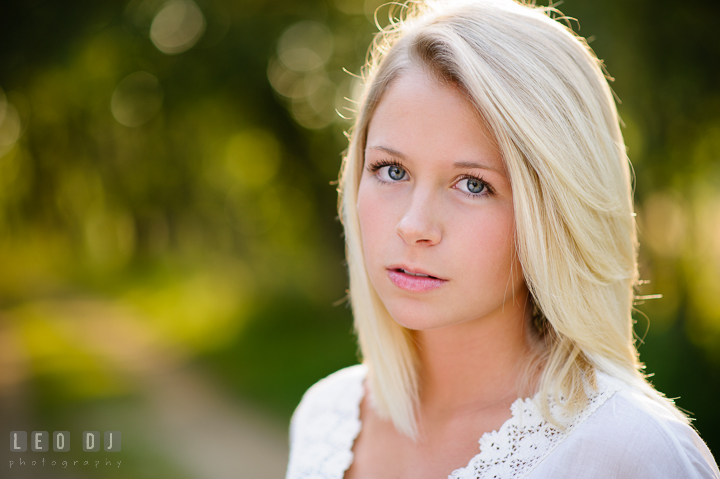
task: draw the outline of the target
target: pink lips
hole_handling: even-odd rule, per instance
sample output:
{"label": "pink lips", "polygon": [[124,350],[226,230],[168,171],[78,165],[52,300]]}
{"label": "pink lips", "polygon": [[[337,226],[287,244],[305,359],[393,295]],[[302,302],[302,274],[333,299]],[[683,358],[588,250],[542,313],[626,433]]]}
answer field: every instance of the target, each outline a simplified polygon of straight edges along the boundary
{"label": "pink lips", "polygon": [[416,292],[425,292],[433,290],[443,285],[447,280],[433,277],[417,276],[404,272],[398,268],[388,269],[388,273],[391,280],[394,284],[404,290]]}

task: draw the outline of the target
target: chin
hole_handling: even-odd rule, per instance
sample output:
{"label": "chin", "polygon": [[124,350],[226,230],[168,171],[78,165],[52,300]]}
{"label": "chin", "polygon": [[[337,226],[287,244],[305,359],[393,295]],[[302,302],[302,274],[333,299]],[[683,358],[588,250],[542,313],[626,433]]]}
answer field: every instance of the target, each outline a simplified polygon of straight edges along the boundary
{"label": "chin", "polygon": [[431,330],[443,326],[439,326],[433,322],[429,320],[426,321],[421,319],[415,318],[407,318],[403,317],[399,318],[391,315],[395,321],[397,323],[407,329],[417,331]]}
{"label": "chin", "polygon": [[454,323],[448,318],[443,317],[444,315],[436,311],[431,307],[426,304],[418,304],[413,307],[407,307],[407,305],[398,305],[394,307],[388,308],[391,317],[400,325],[411,330],[431,330],[441,328]]}

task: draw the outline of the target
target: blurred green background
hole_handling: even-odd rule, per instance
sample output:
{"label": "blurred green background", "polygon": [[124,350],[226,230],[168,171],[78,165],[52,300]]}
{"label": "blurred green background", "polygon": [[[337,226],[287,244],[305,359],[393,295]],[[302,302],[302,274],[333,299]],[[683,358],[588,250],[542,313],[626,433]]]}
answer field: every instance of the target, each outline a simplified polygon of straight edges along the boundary
{"label": "blurred green background", "polygon": [[[0,420],[6,437],[10,430],[69,430],[76,444],[68,459],[86,459],[78,450],[81,431],[118,429],[123,435],[122,467],[8,468],[11,452],[0,453],[2,477],[238,477],[282,477],[285,466],[287,422],[302,393],[318,379],[357,360],[350,312],[343,300],[347,285],[341,227],[336,217],[336,179],[353,105],[359,82],[355,78],[375,29],[373,17],[380,0],[121,0],[93,1],[6,0],[0,8]],[[709,0],[604,0],[568,0],[560,6],[613,74],[629,152],[636,174],[636,200],[641,239],[642,294],[664,296],[638,305],[637,324],[641,356],[657,387],[696,417],[695,425],[713,452],[720,450],[720,411],[715,405],[720,383],[720,43],[715,34],[720,4]],[[60,453],[28,453],[24,459],[64,460]],[[378,11],[379,23],[387,24],[387,5]]]}

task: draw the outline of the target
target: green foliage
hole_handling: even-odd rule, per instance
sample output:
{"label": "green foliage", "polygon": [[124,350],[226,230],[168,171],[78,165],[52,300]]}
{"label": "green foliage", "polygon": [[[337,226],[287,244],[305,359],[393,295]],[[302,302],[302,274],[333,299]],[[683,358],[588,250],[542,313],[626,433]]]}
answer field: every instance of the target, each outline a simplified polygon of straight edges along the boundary
{"label": "green foliage", "polygon": [[352,333],[352,316],[346,304],[335,306],[314,304],[301,297],[292,295],[280,298],[268,298],[259,304],[257,311],[251,314],[246,328],[232,345],[205,356],[202,362],[211,366],[228,386],[238,394],[251,398],[260,407],[279,412],[288,419],[305,391],[317,380],[343,367],[358,363],[354,337]]}

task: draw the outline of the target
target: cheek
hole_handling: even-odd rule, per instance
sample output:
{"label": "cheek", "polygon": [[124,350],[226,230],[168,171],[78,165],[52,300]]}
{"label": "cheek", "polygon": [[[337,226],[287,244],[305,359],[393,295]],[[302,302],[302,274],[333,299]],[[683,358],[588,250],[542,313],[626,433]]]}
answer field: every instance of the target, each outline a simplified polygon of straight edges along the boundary
{"label": "cheek", "polygon": [[392,227],[392,212],[387,202],[382,200],[375,192],[372,184],[368,184],[371,180],[363,179],[360,184],[358,195],[357,208],[361,231],[363,246],[366,257],[374,252],[378,247],[386,242],[388,234],[394,230]]}
{"label": "cheek", "polygon": [[514,252],[514,223],[511,211],[500,211],[467,221],[462,225],[458,225],[458,238],[461,244],[459,249],[465,252],[466,267],[464,276],[469,280],[469,284],[481,283],[504,289],[512,271],[514,280],[519,278],[520,267]]}

